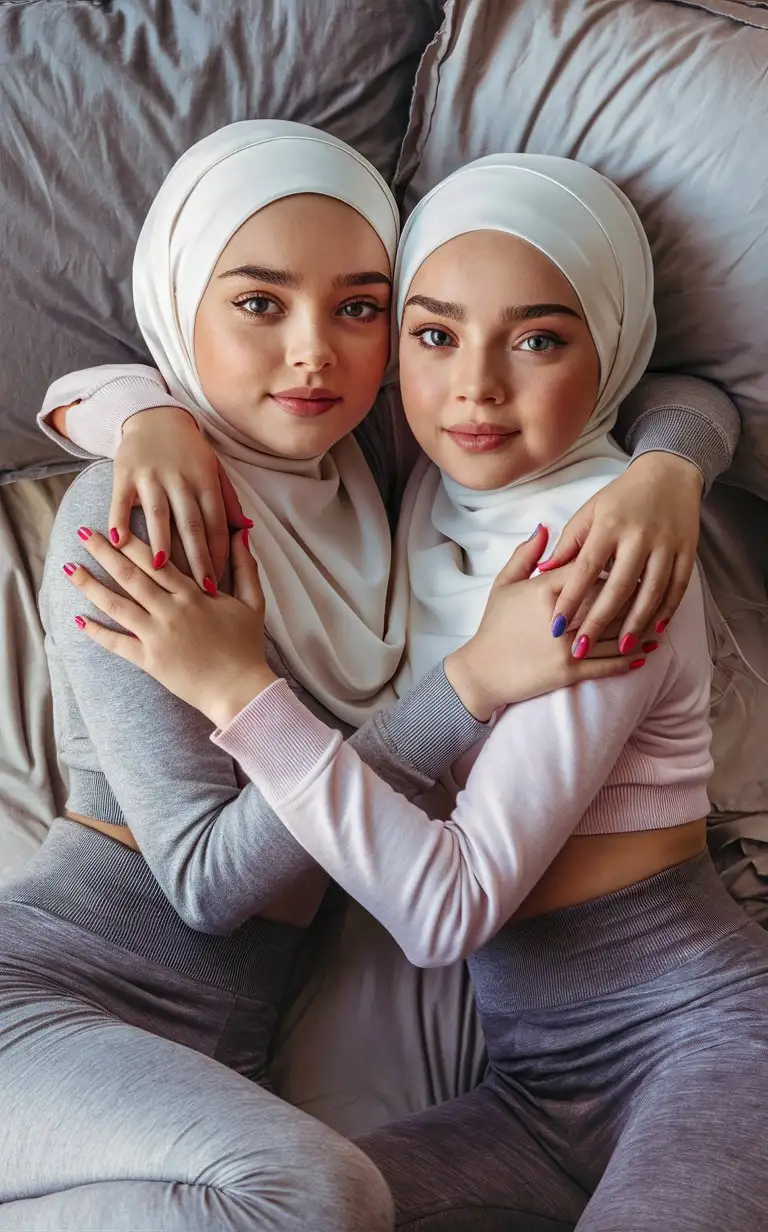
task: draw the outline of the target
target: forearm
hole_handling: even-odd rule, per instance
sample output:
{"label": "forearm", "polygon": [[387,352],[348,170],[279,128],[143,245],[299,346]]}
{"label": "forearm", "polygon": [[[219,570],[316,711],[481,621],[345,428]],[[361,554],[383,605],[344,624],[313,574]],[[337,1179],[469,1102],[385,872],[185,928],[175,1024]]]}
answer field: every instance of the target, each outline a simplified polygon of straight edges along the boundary
{"label": "forearm", "polygon": [[729,468],[739,438],[741,427],[738,411],[728,396],[715,385],[697,378],[672,374],[647,374],[622,404],[614,434],[621,445],[635,460],[646,453],[659,451],[673,454],[692,463],[701,472],[705,493],[717,477]]}

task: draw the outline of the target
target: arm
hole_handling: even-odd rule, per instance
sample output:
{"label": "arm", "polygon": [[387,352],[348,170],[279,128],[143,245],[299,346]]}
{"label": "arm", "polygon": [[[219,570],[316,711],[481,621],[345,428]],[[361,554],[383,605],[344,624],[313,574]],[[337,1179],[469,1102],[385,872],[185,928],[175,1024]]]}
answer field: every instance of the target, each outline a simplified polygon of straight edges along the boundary
{"label": "arm", "polygon": [[[81,633],[73,619],[90,606],[68,581],[61,567],[64,562],[86,563],[114,593],[120,588],[94,565],[76,531],[82,526],[103,524],[111,488],[111,466],[104,464],[90,468],[70,488],[59,511],[50,544],[41,602],[52,662],[72,692],[85,729],[74,755],[81,760],[83,741],[91,743],[91,767],[103,772],[146,861],[169,901],[188,925],[204,932],[226,934],[293,891],[297,879],[316,869],[314,862],[278,821],[255,785],[239,786],[232,758],[210,743],[211,723],[131,664],[108,654]],[[359,736],[360,744],[382,774],[403,790],[421,791],[442,768],[433,733],[422,728],[423,744],[418,743],[418,732],[406,722],[414,768],[398,756],[390,737],[379,736],[375,727]],[[442,699],[446,686],[438,679],[431,687],[428,681],[421,688],[422,705],[446,716],[445,749],[449,760],[476,741],[480,725],[458,704],[451,711]]]}

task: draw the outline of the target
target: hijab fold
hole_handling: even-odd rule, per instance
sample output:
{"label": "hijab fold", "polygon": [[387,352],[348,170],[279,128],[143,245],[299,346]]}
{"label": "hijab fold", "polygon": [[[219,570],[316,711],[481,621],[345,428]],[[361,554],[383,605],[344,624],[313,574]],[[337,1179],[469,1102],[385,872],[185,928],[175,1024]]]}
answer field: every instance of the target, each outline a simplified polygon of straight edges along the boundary
{"label": "hijab fold", "polygon": [[519,237],[546,255],[570,282],[580,301],[599,357],[600,381],[595,408],[578,439],[564,455],[548,467],[495,491],[477,491],[464,487],[425,461],[417,468],[406,491],[398,539],[399,568],[411,583],[406,656],[395,685],[400,695],[478,629],[493,580],[516,548],[542,523],[549,531],[552,544],[572,515],[600,489],[623,472],[628,460],[609,435],[621,403],[644,373],[655,341],[652,261],[648,242],[637,214],[621,190],[593,169],[568,159],[532,154],[502,154],[480,159],[451,174],[419,202],[403,230],[395,273],[395,301],[399,325],[412,279],[430,254],[453,238],[477,230],[496,230]]}
{"label": "hijab fold", "polygon": [[383,179],[361,155],[335,137],[299,123],[254,120],[231,124],[196,143],[173,167],[152,204],[138,240],[132,275],[137,319],[151,353],[172,395],[189,408],[212,442],[248,516],[256,523],[251,533],[265,595],[267,627],[292,674],[331,712],[354,727],[395,697],[390,683],[403,653],[405,613],[402,591],[390,595],[391,537],[383,502],[357,442],[350,434],[323,455],[298,462],[266,453],[217,414],[201,388],[194,356],[194,327],[198,308],[215,265],[230,239],[249,217],[274,201],[297,194],[320,194],[346,203],[371,224],[394,264],[398,233],[398,209]]}

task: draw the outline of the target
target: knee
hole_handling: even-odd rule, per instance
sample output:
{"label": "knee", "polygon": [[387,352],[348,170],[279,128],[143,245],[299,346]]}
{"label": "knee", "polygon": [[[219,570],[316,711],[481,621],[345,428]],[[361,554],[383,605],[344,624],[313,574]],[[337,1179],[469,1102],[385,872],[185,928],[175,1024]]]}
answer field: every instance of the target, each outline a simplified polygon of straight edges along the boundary
{"label": "knee", "polygon": [[326,1142],[320,1171],[323,1178],[318,1186],[318,1177],[307,1176],[310,1204],[314,1209],[313,1229],[331,1232],[390,1232],[394,1227],[394,1204],[388,1187],[376,1164],[356,1146],[342,1138],[338,1138],[331,1144]]}

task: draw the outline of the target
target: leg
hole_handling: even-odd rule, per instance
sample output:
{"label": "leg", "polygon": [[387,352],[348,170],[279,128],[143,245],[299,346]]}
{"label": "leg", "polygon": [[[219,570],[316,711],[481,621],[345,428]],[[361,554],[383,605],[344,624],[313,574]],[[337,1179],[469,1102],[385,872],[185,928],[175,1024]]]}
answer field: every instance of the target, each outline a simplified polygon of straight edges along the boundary
{"label": "leg", "polygon": [[765,1080],[768,1075],[768,1041],[751,1049],[739,1049],[738,1039],[695,1051],[656,1074],[642,1090],[597,1189],[578,1225],[578,1232],[711,1232],[764,1232],[768,1227],[768,1182],[765,1170]]}
{"label": "leg", "polygon": [[517,1109],[503,1101],[485,1085],[461,1098],[383,1128],[358,1141],[360,1146],[377,1164],[388,1183],[395,1200],[397,1228],[417,1232],[470,1232],[569,1232],[584,1208],[588,1196],[557,1164],[536,1139]]}
{"label": "leg", "polygon": [[3,1093],[3,1127],[7,1130],[0,1155],[0,1230],[9,1232],[85,1232],[184,1232],[209,1226],[226,1232],[311,1229],[315,1232],[383,1232],[392,1226],[392,1202],[378,1171],[360,1151],[328,1129],[218,1063],[187,1048],[119,1021],[81,1000],[49,995],[21,997],[7,991],[0,1006],[0,1089]]}

